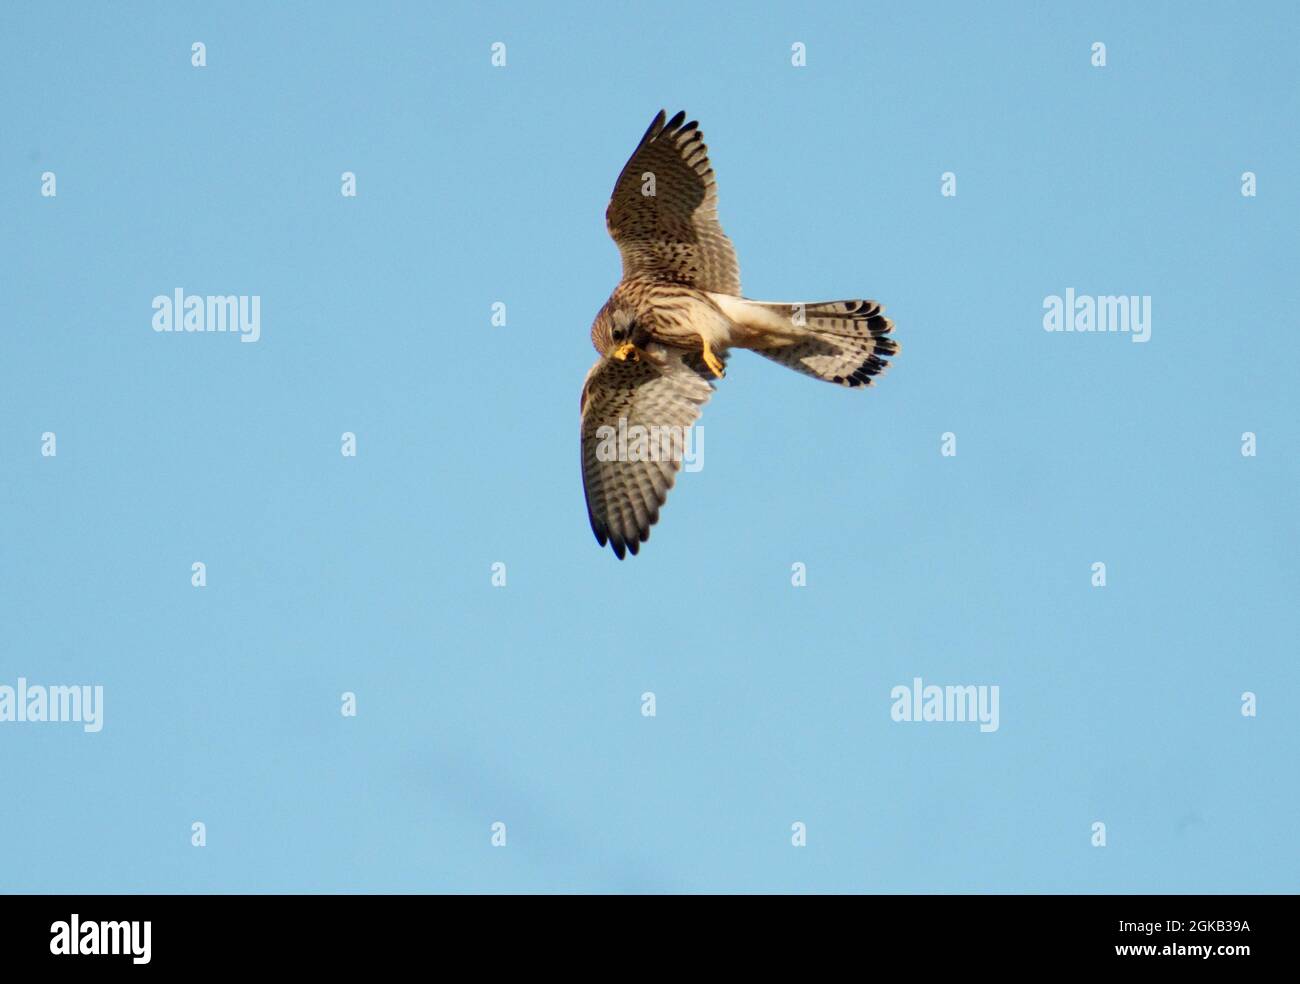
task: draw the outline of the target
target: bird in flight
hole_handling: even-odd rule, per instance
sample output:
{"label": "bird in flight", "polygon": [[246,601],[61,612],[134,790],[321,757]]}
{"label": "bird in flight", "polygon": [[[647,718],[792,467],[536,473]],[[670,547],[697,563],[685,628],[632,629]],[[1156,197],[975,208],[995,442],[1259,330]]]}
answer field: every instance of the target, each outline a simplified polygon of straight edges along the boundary
{"label": "bird in flight", "polygon": [[742,297],[736,253],[718,220],[715,178],[698,124],[679,112],[670,119],[660,110],[616,181],[606,215],[607,227],[622,256],[623,278],[594,319],[590,337],[600,356],[584,380],[580,404],[582,473],[589,518],[598,543],[610,546],[620,560],[645,542],[679,470],[687,434],[722,376],[729,348],[744,348],[809,376],[848,387],[867,387],[900,350],[880,303],[868,300],[786,303],[752,301]]}

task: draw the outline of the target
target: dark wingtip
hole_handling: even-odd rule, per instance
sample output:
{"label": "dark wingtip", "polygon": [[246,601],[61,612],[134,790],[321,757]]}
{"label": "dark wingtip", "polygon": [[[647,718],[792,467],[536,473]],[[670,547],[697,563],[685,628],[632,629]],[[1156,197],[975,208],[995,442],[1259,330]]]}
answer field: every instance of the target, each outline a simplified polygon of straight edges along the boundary
{"label": "dark wingtip", "polygon": [[683,124],[686,115],[684,111],[679,110],[667,123],[665,129],[674,130]]}
{"label": "dark wingtip", "polygon": [[660,109],[643,135],[641,142],[642,144],[651,139],[661,131],[666,118],[666,110]]}

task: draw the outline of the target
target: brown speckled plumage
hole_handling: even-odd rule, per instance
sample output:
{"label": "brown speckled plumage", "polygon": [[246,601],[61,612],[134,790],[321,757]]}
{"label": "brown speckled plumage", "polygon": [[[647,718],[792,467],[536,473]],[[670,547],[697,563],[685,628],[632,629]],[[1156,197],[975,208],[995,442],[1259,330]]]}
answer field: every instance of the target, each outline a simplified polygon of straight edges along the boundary
{"label": "brown speckled plumage", "polygon": [[598,452],[602,435],[620,427],[691,428],[712,393],[730,347],[746,348],[807,375],[849,387],[868,386],[900,348],[888,335],[894,326],[877,302],[858,300],[783,304],[742,299],[736,252],[718,222],[715,178],[698,125],[679,113],[670,120],[660,111],[617,179],[606,214],[607,226],[623,258],[623,279],[593,321],[591,336],[600,358],[584,380],[581,404],[583,481],[590,521],[599,544],[609,544],[619,558],[636,553],[656,521],[681,462],[676,460],[610,460]]}

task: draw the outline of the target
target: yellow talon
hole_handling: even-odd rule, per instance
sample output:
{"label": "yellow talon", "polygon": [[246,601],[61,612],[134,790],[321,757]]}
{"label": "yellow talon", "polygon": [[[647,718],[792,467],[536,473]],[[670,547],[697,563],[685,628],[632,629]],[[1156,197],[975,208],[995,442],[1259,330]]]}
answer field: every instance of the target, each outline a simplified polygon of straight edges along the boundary
{"label": "yellow talon", "polygon": [[703,340],[703,358],[707,366],[717,379],[725,377],[725,370],[723,364],[713,353],[707,340]]}
{"label": "yellow talon", "polygon": [[630,342],[625,342],[610,353],[611,357],[620,361],[625,361],[631,356],[634,360],[639,358],[638,351],[635,345]]}

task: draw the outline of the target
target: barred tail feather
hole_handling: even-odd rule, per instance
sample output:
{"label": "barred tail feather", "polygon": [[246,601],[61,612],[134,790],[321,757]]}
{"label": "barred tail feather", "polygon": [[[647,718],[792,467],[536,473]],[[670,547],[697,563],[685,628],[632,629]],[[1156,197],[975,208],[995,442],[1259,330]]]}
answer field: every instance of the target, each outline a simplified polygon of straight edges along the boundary
{"label": "barred tail feather", "polygon": [[887,358],[898,354],[901,346],[889,336],[894,323],[884,316],[882,305],[865,299],[801,304],[747,302],[748,307],[763,309],[760,317],[751,322],[755,328],[780,323],[784,337],[777,344],[763,345],[761,337],[746,347],[771,360],[815,378],[850,387],[867,386],[889,366]]}

